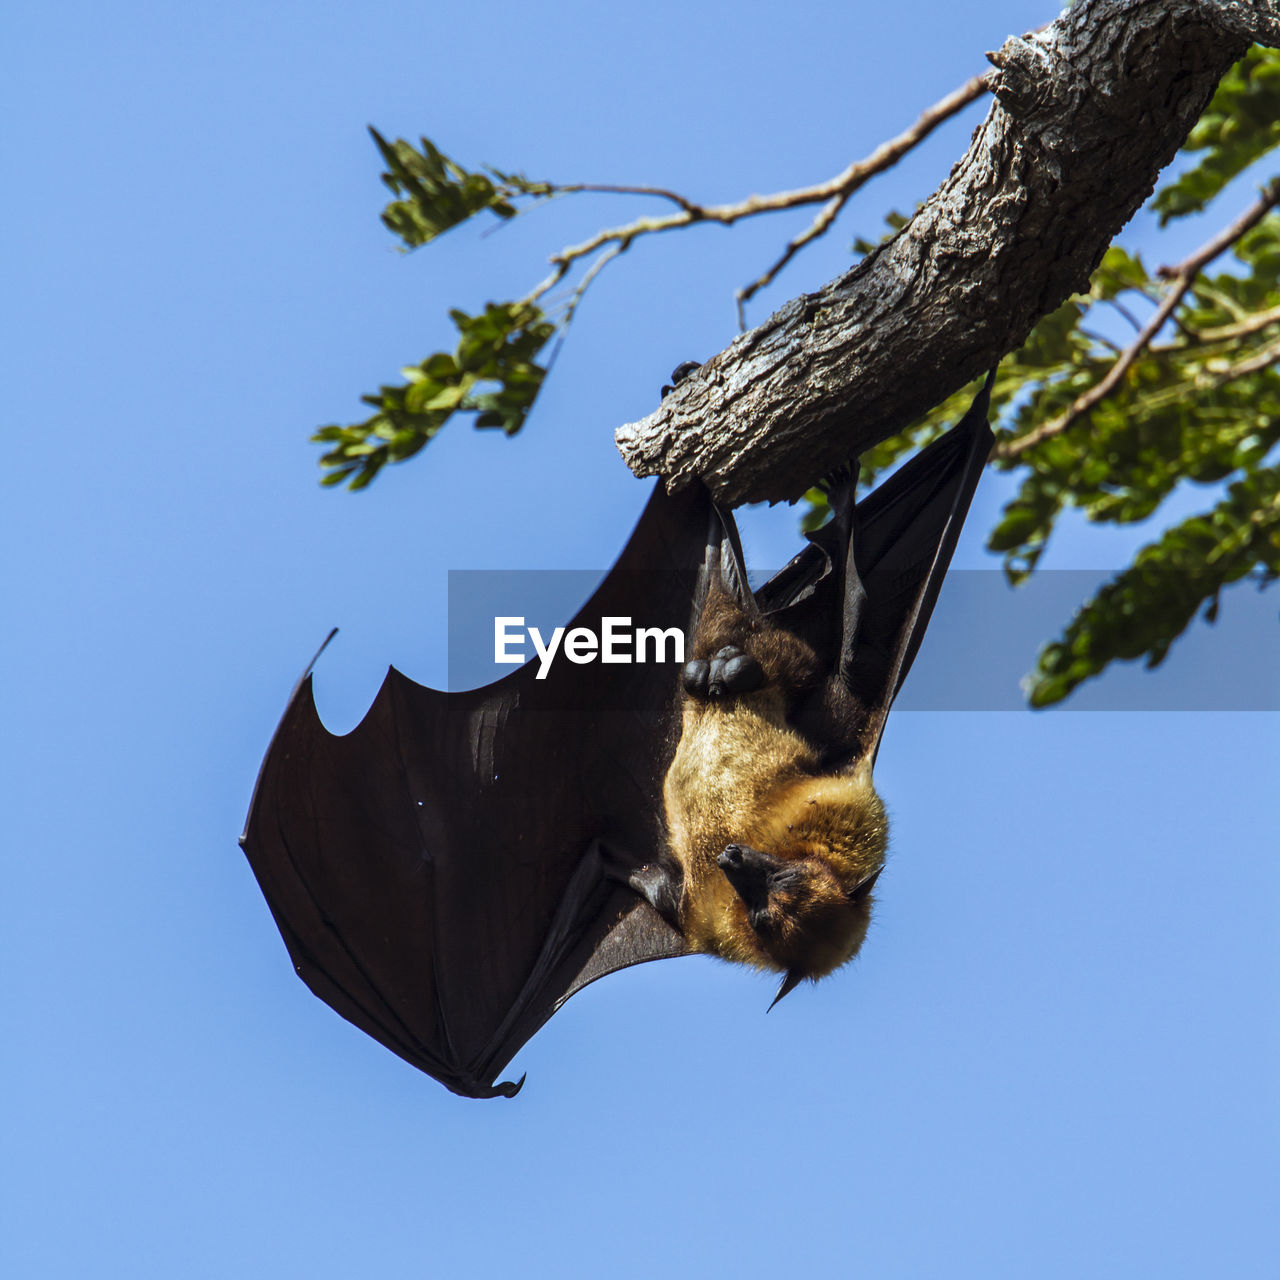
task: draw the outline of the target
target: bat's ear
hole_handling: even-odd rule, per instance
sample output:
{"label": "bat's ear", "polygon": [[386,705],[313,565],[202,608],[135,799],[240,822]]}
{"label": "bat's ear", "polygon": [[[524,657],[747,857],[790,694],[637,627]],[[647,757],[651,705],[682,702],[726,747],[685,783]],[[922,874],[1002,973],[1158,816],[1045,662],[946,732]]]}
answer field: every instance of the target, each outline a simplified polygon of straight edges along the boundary
{"label": "bat's ear", "polygon": [[790,970],[785,977],[767,1011],[771,1011],[774,1006],[794,989],[803,979],[804,975],[794,970]]}

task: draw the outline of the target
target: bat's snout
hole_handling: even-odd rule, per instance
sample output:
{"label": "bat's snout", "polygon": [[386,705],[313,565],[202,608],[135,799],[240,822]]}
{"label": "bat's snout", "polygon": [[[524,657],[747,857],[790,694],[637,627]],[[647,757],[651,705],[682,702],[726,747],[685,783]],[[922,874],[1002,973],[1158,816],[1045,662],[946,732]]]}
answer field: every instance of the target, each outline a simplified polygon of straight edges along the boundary
{"label": "bat's snout", "polygon": [[770,877],[777,867],[779,859],[744,845],[730,844],[716,857],[717,865],[724,872],[730,883],[750,912],[762,911],[767,907],[770,887]]}
{"label": "bat's snout", "polygon": [[738,868],[742,866],[744,859],[744,855],[741,846],[734,844],[730,844],[717,856],[717,865],[723,870],[727,871],[732,868]]}

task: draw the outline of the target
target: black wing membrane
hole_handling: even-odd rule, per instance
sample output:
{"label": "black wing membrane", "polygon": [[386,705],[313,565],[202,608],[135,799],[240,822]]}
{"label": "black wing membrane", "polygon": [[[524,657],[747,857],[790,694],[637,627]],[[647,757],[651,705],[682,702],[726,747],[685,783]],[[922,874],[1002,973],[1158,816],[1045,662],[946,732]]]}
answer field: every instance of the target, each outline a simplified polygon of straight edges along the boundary
{"label": "black wing membrane", "polygon": [[[309,672],[296,689],[265,758],[241,842],[300,976],[323,1001],[400,1056],[466,1097],[512,1096],[520,1084],[494,1081],[518,1049],[569,996],[595,978],[639,962],[686,953],[683,938],[624,883],[628,872],[658,856],[663,844],[662,781],[678,736],[674,664],[574,665],[560,662],[540,681],[533,663],[480,690],[448,694],[422,687],[392,668],[364,720],[346,736],[331,735],[317,716]],[[636,626],[692,628],[712,512],[701,488],[673,497],[655,491],[620,559],[570,625],[600,630],[605,616],[631,617]]]}
{"label": "black wing membrane", "polygon": [[811,544],[755,593],[758,605],[771,622],[804,638],[815,649],[824,670],[837,673],[865,711],[855,739],[844,745],[860,759],[869,754],[874,762],[889,710],[919,649],[994,437],[987,420],[992,373],[960,422],[855,504],[856,468],[831,491],[832,520],[809,536]]}
{"label": "black wing membrane", "polygon": [[920,647],[994,438],[987,420],[992,374],[959,424],[919,454],[855,506],[853,557],[862,592],[847,592],[840,665],[841,677],[868,710],[870,723],[862,741],[874,760],[890,709]]}

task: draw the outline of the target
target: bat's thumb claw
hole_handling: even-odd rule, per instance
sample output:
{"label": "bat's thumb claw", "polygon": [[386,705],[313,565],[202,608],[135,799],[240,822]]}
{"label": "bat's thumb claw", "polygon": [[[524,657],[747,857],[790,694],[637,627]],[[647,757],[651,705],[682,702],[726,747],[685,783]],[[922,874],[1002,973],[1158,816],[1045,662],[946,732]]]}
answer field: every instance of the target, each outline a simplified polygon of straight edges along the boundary
{"label": "bat's thumb claw", "polygon": [[527,1077],[527,1073],[524,1073],[517,1082],[505,1081],[494,1086],[495,1092],[507,1098],[513,1098],[519,1093],[523,1086]]}

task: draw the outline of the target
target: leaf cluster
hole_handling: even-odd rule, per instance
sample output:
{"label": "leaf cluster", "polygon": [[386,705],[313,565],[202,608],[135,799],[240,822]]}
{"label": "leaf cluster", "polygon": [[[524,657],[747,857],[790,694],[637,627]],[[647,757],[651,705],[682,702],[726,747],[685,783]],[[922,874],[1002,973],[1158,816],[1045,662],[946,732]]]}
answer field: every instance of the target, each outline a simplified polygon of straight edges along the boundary
{"label": "leaf cluster", "polygon": [[418,149],[402,138],[389,143],[375,128],[368,129],[387,167],[381,179],[393,194],[405,197],[387,205],[380,219],[410,250],[427,243],[485,209],[504,221],[515,217],[518,211],[513,201],[518,196],[544,196],[552,193],[550,184],[531,181],[490,168],[485,172],[470,172],[437,149],[433,143],[422,136]]}
{"label": "leaf cluster", "polygon": [[[1199,273],[1155,341],[1138,345],[1139,330],[1178,282],[1173,271],[1152,272],[1138,255],[1113,245],[1094,274],[1087,294],[1075,296],[1039,322],[1023,347],[1002,362],[992,394],[997,466],[1021,475],[1021,485],[987,540],[1015,584],[1035,571],[1062,513],[1075,508],[1094,523],[1131,524],[1149,519],[1179,486],[1200,486],[1218,499],[1203,512],[1169,528],[1079,611],[1058,640],[1044,647],[1026,687],[1033,706],[1050,706],[1112,661],[1142,658],[1156,666],[1196,614],[1215,620],[1223,587],[1246,577],[1268,584],[1280,573],[1280,467],[1273,460],[1280,422],[1280,216],[1273,212],[1234,242],[1228,268]],[[1152,202],[1163,221],[1201,210],[1236,175],[1280,142],[1280,53],[1256,48],[1229,73],[1184,149],[1208,152],[1198,164],[1161,189]],[[974,383],[862,458],[864,481],[900,461],[957,421],[979,384]],[[1073,406],[1109,374],[1127,344],[1137,347],[1136,358],[1111,393],[1072,422]],[[815,489],[802,525],[816,528],[826,517],[825,496]],[[901,225],[901,215],[889,215],[890,235]],[[1066,429],[1044,434],[1044,425],[1061,422]],[[854,247],[868,253],[874,244],[860,239]]]}
{"label": "leaf cluster", "polygon": [[1162,663],[1171,644],[1204,606],[1203,615],[1209,623],[1217,619],[1222,586],[1250,577],[1263,587],[1280,577],[1280,467],[1251,470],[1227,486],[1226,497],[1209,511],[1170,528],[1154,543],[1140,550],[1133,564],[1105,586],[1077,614],[1059,640],[1044,647],[1027,691],[1033,706],[1042,707],[1059,701],[1081,682],[1101,672],[1110,661],[1145,657],[1148,668]]}
{"label": "leaf cluster", "polygon": [[[1022,484],[989,538],[989,548],[1003,553],[1010,580],[1019,581],[1035,569],[1062,511],[1072,506],[1097,523],[1131,524],[1150,518],[1179,486],[1201,486],[1221,496],[1206,510],[1175,525],[1139,552],[1132,565],[1085,604],[1059,640],[1045,647],[1027,684],[1032,705],[1050,705],[1111,662],[1145,655],[1149,666],[1157,665],[1202,606],[1212,622],[1223,586],[1256,572],[1264,583],[1273,579],[1280,562],[1275,497],[1280,478],[1273,454],[1280,434],[1280,285],[1280,218],[1273,213],[1235,244],[1236,269],[1199,275],[1173,316],[1174,336],[1145,347],[1115,390],[1074,427],[1044,439],[1004,465],[1022,471]],[[1072,300],[1051,319],[1060,330],[1047,354],[1057,359],[1029,378],[1022,352],[1010,363],[1014,390],[996,448],[1069,411],[1073,398],[1093,386],[1111,367],[1108,352],[1087,327],[1094,312],[1124,298],[1135,306],[1159,297],[1163,286],[1146,275],[1140,260],[1113,246],[1098,271],[1089,297]]]}
{"label": "leaf cluster", "polygon": [[320,483],[331,487],[348,481],[350,489],[366,488],[386,463],[404,461],[421,450],[456,412],[474,412],[476,428],[500,428],[509,436],[520,430],[540,389],[546,369],[535,360],[555,329],[536,306],[514,303],[490,304],[475,317],[455,308],[449,314],[460,335],[455,353],[437,352],[402,370],[407,382],[399,386],[382,386],[376,394],[361,397],[377,411],[361,423],[346,426],[330,425],[318,429],[311,440],[331,446],[320,461],[329,470]]}
{"label": "leaf cluster", "polygon": [[[329,446],[320,459],[325,487],[347,484],[352,491],[367,487],[386,464],[404,461],[419,452],[457,412],[473,412],[476,428],[498,428],[513,436],[523,427],[548,369],[536,359],[558,327],[534,301],[488,302],[476,316],[454,308],[448,313],[460,336],[455,352],[433,352],[416,365],[403,368],[404,385],[386,385],[360,399],[377,411],[358,424],[321,426],[311,437],[313,442]],[[515,201],[523,197],[550,197],[558,187],[488,167],[483,172],[467,170],[423,137],[417,147],[402,139],[390,142],[371,126],[370,133],[387,167],[381,180],[399,199],[387,205],[380,217],[408,251],[426,244],[485,210],[506,221],[519,213]]]}

